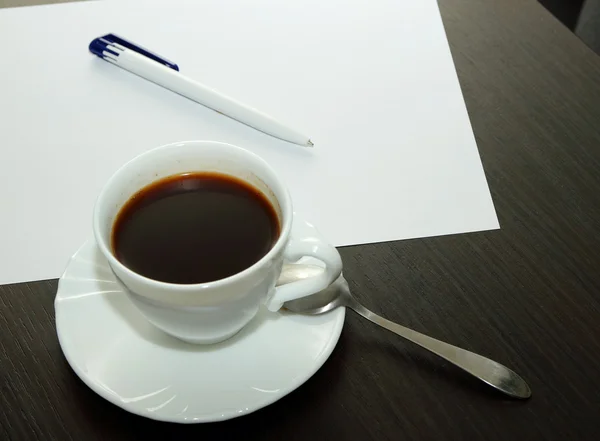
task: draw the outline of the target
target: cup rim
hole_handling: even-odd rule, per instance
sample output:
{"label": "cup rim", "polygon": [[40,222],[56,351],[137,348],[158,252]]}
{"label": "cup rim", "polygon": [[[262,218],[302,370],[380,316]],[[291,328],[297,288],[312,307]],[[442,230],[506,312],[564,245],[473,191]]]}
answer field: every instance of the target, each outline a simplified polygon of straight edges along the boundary
{"label": "cup rim", "polygon": [[[137,282],[153,285],[157,288],[176,290],[183,293],[213,289],[234,283],[241,280],[262,267],[286,245],[288,236],[290,235],[293,218],[293,212],[291,198],[289,191],[273,168],[262,158],[258,155],[241,147],[231,144],[218,141],[204,140],[190,140],[170,143],[153,148],[134,157],[121,166],[115,171],[104,185],[96,200],[93,212],[93,230],[96,242],[100,250],[111,266],[115,266]],[[242,152],[260,163],[274,176],[283,196],[283,202],[278,196],[277,201],[281,208],[281,231],[275,245],[260,259],[248,268],[225,278],[209,282],[190,284],[180,284],[160,281],[146,277],[132,270],[120,262],[114,255],[109,245],[105,243],[101,233],[99,215],[100,203],[119,174],[127,167],[145,157],[161,150],[189,145],[201,145],[217,145]],[[110,230],[112,234],[112,224]],[[285,215],[287,211],[287,219]]]}

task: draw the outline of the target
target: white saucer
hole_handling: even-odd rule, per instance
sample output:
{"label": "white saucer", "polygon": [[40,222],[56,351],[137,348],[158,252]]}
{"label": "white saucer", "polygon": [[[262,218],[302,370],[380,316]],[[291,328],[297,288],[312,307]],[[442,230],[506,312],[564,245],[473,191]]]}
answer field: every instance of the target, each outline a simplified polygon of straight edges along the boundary
{"label": "white saucer", "polygon": [[93,390],[104,398],[130,412],[157,420],[182,423],[195,423],[225,420],[255,411],[276,401],[300,386],[320,368],[332,352],[340,336],[345,316],[344,307],[319,316],[304,316],[287,313],[271,313],[264,309],[239,334],[220,344],[201,346],[184,343],[162,332],[146,321],[126,297],[123,286],[114,276],[93,240],[87,242],[71,259],[60,281],[55,302],[57,332],[60,344],[67,360],[77,375]]}

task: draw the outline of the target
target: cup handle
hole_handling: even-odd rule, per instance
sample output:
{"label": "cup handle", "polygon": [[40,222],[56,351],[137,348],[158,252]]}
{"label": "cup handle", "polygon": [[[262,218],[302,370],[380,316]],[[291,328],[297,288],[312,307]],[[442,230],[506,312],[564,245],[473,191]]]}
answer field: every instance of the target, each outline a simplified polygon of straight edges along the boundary
{"label": "cup handle", "polygon": [[317,275],[276,287],[274,293],[265,304],[270,311],[278,311],[285,302],[314,294],[328,287],[338,278],[342,270],[342,261],[339,253],[335,247],[324,240],[313,225],[307,222],[295,221],[290,240],[284,252],[284,260],[290,262],[295,262],[304,257],[314,257],[325,264],[324,271]]}

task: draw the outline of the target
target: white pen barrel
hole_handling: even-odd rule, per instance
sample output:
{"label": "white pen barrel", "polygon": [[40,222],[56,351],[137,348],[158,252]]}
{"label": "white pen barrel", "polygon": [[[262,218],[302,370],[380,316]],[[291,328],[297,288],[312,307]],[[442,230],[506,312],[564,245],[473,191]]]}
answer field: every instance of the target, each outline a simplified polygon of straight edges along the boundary
{"label": "white pen barrel", "polygon": [[133,51],[125,50],[116,58],[110,57],[108,61],[159,85],[245,124],[270,135],[300,145],[310,145],[309,139],[304,135],[291,129],[269,116],[261,112],[222,94],[187,77],[172,69]]}

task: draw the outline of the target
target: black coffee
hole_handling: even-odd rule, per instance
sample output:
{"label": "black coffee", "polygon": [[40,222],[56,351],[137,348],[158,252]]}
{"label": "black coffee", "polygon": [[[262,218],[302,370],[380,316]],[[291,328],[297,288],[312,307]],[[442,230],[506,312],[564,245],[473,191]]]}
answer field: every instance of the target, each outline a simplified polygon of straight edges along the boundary
{"label": "black coffee", "polygon": [[187,284],[210,282],[233,275],[251,266],[263,257],[272,247],[278,238],[280,231],[278,217],[272,205],[261,192],[242,180],[218,173],[186,173],[161,179],[142,189],[131,198],[118,213],[112,229],[112,248],[118,260],[134,272],[155,280],[172,283]]}

